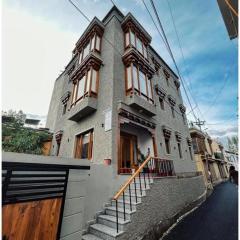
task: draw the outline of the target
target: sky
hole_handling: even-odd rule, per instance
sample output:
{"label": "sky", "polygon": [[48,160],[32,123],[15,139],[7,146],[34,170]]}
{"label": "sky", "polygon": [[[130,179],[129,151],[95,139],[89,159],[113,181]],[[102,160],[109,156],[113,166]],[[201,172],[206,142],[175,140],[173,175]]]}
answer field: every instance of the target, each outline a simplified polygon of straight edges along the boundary
{"label": "sky", "polygon": [[[238,88],[238,46],[237,39],[230,41],[216,0],[211,1],[191,0],[154,0],[155,4],[182,77],[196,117],[207,122],[203,128],[213,137],[226,143],[226,137],[237,134]],[[43,0],[39,1],[25,0],[4,0],[2,6],[2,110],[22,110],[27,113],[42,119],[46,117],[55,80],[70,60],[75,44],[89,23],[67,0]],[[113,0],[118,8],[125,14],[131,12],[152,37],[152,45],[162,57],[172,68],[176,72],[172,61],[156,29],[141,0]],[[101,20],[112,6],[111,0],[72,0],[91,20],[95,15]],[[187,115],[189,122],[195,119],[181,85],[181,90],[184,102],[187,108]],[[174,27],[175,24],[182,49],[182,56]],[[147,5],[154,16],[149,0],[145,0]],[[173,15],[174,23],[171,17],[171,10]]]}

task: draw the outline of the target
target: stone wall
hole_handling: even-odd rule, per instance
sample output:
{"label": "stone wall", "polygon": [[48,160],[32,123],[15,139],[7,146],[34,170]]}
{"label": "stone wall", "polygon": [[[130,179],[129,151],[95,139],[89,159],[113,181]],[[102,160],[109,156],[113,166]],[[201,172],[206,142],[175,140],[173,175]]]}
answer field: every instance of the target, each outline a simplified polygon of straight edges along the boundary
{"label": "stone wall", "polygon": [[133,214],[131,218],[131,222],[128,226],[126,232],[117,238],[121,240],[145,239],[152,240],[159,239],[165,227],[165,231],[169,227],[174,223],[173,221],[180,213],[184,214],[183,210],[186,209],[188,211],[201,201],[205,200],[205,187],[204,182],[202,176],[195,176],[197,177],[183,178],[165,178],[155,179],[151,189],[147,191],[147,196],[142,199],[142,204],[139,205],[135,214]]}

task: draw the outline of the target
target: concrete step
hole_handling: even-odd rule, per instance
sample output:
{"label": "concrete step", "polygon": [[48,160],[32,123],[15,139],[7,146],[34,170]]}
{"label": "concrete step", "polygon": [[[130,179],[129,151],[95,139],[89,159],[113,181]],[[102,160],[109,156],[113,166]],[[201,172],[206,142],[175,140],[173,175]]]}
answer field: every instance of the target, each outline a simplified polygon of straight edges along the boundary
{"label": "concrete step", "polygon": [[96,236],[92,234],[87,234],[82,236],[82,240],[103,240],[103,239]]}
{"label": "concrete step", "polygon": [[[116,207],[114,206],[110,206],[112,207],[107,207],[106,206],[105,211],[107,215],[116,216]],[[126,220],[130,220],[131,219],[131,215],[137,211],[135,210],[130,211],[130,209],[125,209],[125,216]],[[124,209],[122,208],[118,208],[118,216],[119,218],[123,218],[124,220]]]}
{"label": "concrete step", "polygon": [[[100,224],[102,224],[110,227],[116,229],[117,227],[117,225],[116,216],[106,215],[99,215],[98,218],[97,222]],[[124,229],[129,222],[130,224],[130,220],[125,220],[125,222],[123,218],[118,218],[118,229],[122,231],[124,231]]]}
{"label": "concrete step", "polygon": [[[146,180],[146,187],[144,182],[141,182],[141,185],[142,189],[148,190],[149,189],[150,189],[151,184],[149,184]],[[131,190],[132,189],[135,189],[135,184],[132,182],[130,185]],[[140,183],[136,183],[136,188],[139,189],[140,189]],[[126,192],[128,189],[127,187],[127,189]]]}
{"label": "concrete step", "polygon": [[[137,194],[137,200],[136,202],[136,198],[135,194],[131,194],[131,200],[134,200],[132,201],[139,203],[137,202],[141,202],[141,198],[145,197],[143,194],[142,196],[139,194]],[[124,196],[125,200],[126,201],[130,201],[130,195],[127,193],[125,193],[125,198]],[[122,194],[119,198],[119,200],[123,201],[123,197]]]}
{"label": "concrete step", "polygon": [[[136,206],[142,203],[140,202],[136,203],[136,199],[132,197],[131,196],[131,200],[132,210],[136,210]],[[130,209],[130,200],[128,201],[125,200],[125,208]],[[118,200],[118,207],[123,208],[123,200]],[[116,206],[116,201],[114,200],[112,200],[112,206],[116,207],[114,206]]]}
{"label": "concrete step", "polygon": [[110,227],[102,224],[97,223],[97,224],[90,225],[89,229],[90,233],[96,236],[105,240],[115,240],[115,238],[123,233],[124,232],[119,230],[118,234],[116,230],[116,229]]}
{"label": "concrete step", "polygon": [[[136,184],[140,184],[140,180],[141,180],[141,184],[145,183],[144,182],[144,178],[142,177],[139,179],[137,176],[135,179]],[[148,183],[150,182],[151,185],[153,182],[153,180],[151,176],[149,180],[148,177],[148,175],[145,175],[145,182]],[[133,180],[131,184],[134,184],[134,182]]]}

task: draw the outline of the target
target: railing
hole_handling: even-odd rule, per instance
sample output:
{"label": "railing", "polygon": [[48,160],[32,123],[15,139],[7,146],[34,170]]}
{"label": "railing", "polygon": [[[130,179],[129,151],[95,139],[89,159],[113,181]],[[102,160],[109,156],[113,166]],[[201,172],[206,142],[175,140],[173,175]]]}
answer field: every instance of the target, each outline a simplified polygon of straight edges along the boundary
{"label": "railing", "polygon": [[[119,227],[118,224],[119,220],[118,213],[118,202],[120,197],[122,197],[124,222],[126,219],[126,203],[125,199],[126,195],[128,196],[129,200],[130,211],[132,211],[133,207],[132,208],[133,202],[138,203],[140,197],[143,196],[143,186],[145,190],[147,186],[148,183],[149,186],[153,178],[167,176],[173,176],[175,175],[174,168],[172,160],[161,159],[157,157],[154,157],[148,156],[145,161],[141,164],[137,170],[126,182],[116,194],[113,198],[114,201],[115,199],[116,215],[116,224],[117,232],[119,231]],[[138,189],[136,185],[140,185]],[[138,195],[139,191],[140,192],[140,196]],[[132,195],[132,189],[134,193]],[[133,186],[130,185],[133,183]]]}

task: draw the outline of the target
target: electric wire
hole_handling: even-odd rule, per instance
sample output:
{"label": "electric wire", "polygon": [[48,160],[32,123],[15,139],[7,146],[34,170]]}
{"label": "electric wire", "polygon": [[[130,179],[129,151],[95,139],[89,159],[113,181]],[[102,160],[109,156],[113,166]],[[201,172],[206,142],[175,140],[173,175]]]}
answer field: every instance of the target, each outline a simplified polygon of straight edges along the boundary
{"label": "electric wire", "polygon": [[[167,49],[172,59],[179,76],[180,80],[181,80],[184,91],[185,94],[190,107],[191,108],[193,117],[197,120],[197,118],[192,106],[192,105],[186,90],[185,85],[182,79],[181,74],[174,57],[170,46],[168,41],[164,30],[161,22],[157,11],[155,6],[153,2],[153,0],[150,0],[150,2],[151,4],[157,19],[159,25],[162,32],[162,33],[167,45]],[[145,1],[143,0],[142,0],[143,2]]]}

